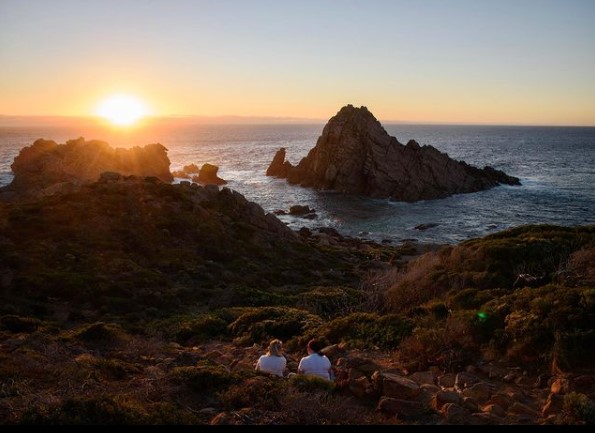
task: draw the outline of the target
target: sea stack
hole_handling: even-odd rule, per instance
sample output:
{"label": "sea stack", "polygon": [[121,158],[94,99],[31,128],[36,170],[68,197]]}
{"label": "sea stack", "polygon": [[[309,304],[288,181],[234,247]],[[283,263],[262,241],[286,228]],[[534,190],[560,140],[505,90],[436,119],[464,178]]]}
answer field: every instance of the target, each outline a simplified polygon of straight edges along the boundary
{"label": "sea stack", "polygon": [[324,190],[331,190],[399,201],[413,201],[444,198],[454,194],[475,192],[491,188],[501,184],[520,185],[519,179],[488,166],[481,169],[453,159],[446,154],[429,145],[420,146],[414,139],[404,145],[387,133],[380,123],[366,107],[357,108],[348,104],[328,121],[314,148],[295,167],[285,160],[284,150],[278,151],[266,174],[287,179],[288,183]]}

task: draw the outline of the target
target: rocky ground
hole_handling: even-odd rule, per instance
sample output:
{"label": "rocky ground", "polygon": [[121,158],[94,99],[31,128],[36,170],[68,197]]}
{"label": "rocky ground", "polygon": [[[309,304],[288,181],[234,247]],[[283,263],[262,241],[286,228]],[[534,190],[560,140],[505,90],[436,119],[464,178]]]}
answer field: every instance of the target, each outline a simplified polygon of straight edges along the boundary
{"label": "rocky ground", "polygon": [[[412,372],[405,370],[394,352],[349,349],[343,344],[329,346],[324,350],[332,361],[337,376],[335,384],[306,383],[254,373],[254,364],[266,347],[256,344],[246,346],[217,340],[191,347],[172,342],[127,335],[117,328],[101,324],[79,331],[59,331],[22,323],[18,333],[15,326],[9,332],[4,318],[5,331],[0,334],[1,377],[0,418],[3,423],[176,423],[249,424],[333,423],[338,424],[444,424],[471,425],[550,424],[576,421],[568,403],[578,395],[593,395],[595,388],[595,374],[591,372],[553,376],[548,374],[534,376],[518,367],[491,362],[470,365],[460,371],[445,372],[437,368]],[[295,371],[302,352],[287,352],[288,371]]]}

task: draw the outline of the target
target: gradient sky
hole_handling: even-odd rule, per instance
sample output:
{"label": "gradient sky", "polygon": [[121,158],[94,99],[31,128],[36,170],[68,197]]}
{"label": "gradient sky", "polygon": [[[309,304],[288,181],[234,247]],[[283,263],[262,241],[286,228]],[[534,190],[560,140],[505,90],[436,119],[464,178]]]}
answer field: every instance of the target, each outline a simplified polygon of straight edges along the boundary
{"label": "gradient sky", "polygon": [[474,123],[595,125],[595,0],[447,0],[305,0],[295,1],[273,0],[0,0],[0,115],[91,115],[98,101],[113,93],[130,93],[146,100],[155,115],[228,115],[301,117],[327,119],[344,104],[365,105],[381,120]]}

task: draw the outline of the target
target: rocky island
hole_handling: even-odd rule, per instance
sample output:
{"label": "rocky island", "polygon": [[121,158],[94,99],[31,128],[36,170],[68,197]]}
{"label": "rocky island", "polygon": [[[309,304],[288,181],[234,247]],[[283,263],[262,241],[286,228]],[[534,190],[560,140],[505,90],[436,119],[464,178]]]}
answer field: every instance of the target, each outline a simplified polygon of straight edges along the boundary
{"label": "rocky island", "polygon": [[289,183],[324,190],[332,190],[400,201],[413,201],[444,198],[454,194],[475,192],[491,188],[501,184],[520,185],[519,179],[488,166],[480,169],[461,161],[457,161],[429,145],[421,146],[412,139],[405,146],[387,133],[380,123],[366,107],[357,108],[347,104],[326,125],[314,148],[295,166],[285,160],[285,148],[279,149],[267,170],[267,175],[286,178]]}

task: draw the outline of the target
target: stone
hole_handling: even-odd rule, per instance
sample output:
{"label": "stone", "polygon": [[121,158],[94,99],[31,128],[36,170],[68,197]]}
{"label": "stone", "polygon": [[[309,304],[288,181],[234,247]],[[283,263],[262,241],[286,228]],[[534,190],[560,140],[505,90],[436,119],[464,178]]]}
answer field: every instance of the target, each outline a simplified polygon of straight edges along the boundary
{"label": "stone", "polygon": [[285,148],[280,148],[276,153],[273,159],[266,172],[266,176],[270,176],[282,178],[285,178],[287,175],[289,167],[285,164],[286,150]]}
{"label": "stone", "polygon": [[309,206],[305,205],[294,205],[289,208],[289,213],[290,215],[299,216],[304,216],[315,212],[315,210],[314,209],[310,209]]}
{"label": "stone", "polygon": [[205,163],[201,168],[198,176],[194,176],[192,180],[205,185],[223,185],[228,182],[223,179],[219,178],[217,175],[219,167],[211,164]]}
{"label": "stone", "polygon": [[433,373],[429,371],[424,371],[426,372],[415,372],[408,376],[408,378],[420,385],[425,384],[434,384],[436,383],[436,379],[434,374]]}
{"label": "stone", "polygon": [[497,405],[501,407],[506,410],[513,402],[513,400],[508,395],[500,393],[495,393],[497,394],[492,395],[488,403],[491,404]]}
{"label": "stone", "polygon": [[395,374],[387,373],[382,373],[376,372],[372,378],[376,388],[381,395],[399,399],[415,399],[420,393],[420,389],[417,383],[409,379]]}
{"label": "stone", "polygon": [[438,385],[444,388],[450,388],[454,387],[456,378],[456,374],[454,373],[446,373],[438,377]]}
{"label": "stone", "polygon": [[491,414],[501,418],[504,418],[506,415],[506,411],[500,406],[496,404],[487,404],[482,408],[482,412]]}
{"label": "stone", "polygon": [[469,413],[466,409],[455,403],[448,403],[442,408],[442,412],[446,419],[449,424],[462,425],[470,425]]}
{"label": "stone", "polygon": [[432,384],[421,384],[420,387],[421,389],[430,393],[433,395],[441,391],[441,388],[436,385]]}
{"label": "stone", "polygon": [[483,404],[487,402],[490,398],[492,393],[492,386],[488,385],[488,383],[480,382],[475,384],[468,388],[465,388],[462,392],[463,396],[472,398],[478,402],[479,404]]}
{"label": "stone", "polygon": [[470,397],[463,397],[462,402],[459,404],[463,407],[471,412],[478,412],[479,410],[479,405],[477,401],[474,398]]}
{"label": "stone", "polygon": [[461,401],[461,396],[457,392],[451,391],[438,391],[435,395],[432,401],[432,405],[435,409],[439,410],[445,405],[449,403],[454,403],[459,404]]}
{"label": "stone", "polygon": [[571,389],[571,384],[569,379],[563,378],[556,378],[553,382],[550,389],[552,393],[557,394],[567,394]]}
{"label": "stone", "polygon": [[564,402],[564,396],[559,394],[551,393],[548,397],[546,402],[542,409],[542,415],[546,416],[559,413],[562,411]]}
{"label": "stone", "polygon": [[349,380],[349,389],[352,394],[360,399],[371,398],[375,397],[376,395],[373,385],[369,379],[365,376],[361,376],[357,378]]}
{"label": "stone", "polygon": [[473,385],[479,382],[479,378],[471,373],[465,372],[461,372],[456,375],[454,387],[460,392],[464,389]]}
{"label": "stone", "polygon": [[541,414],[535,410],[524,404],[518,402],[514,402],[508,409],[508,413],[518,415],[525,415],[534,418],[539,418]]}
{"label": "stone", "polygon": [[427,407],[420,402],[386,397],[382,397],[378,403],[377,410],[387,414],[395,416],[399,419],[408,420],[417,419],[425,415],[427,411]]}

